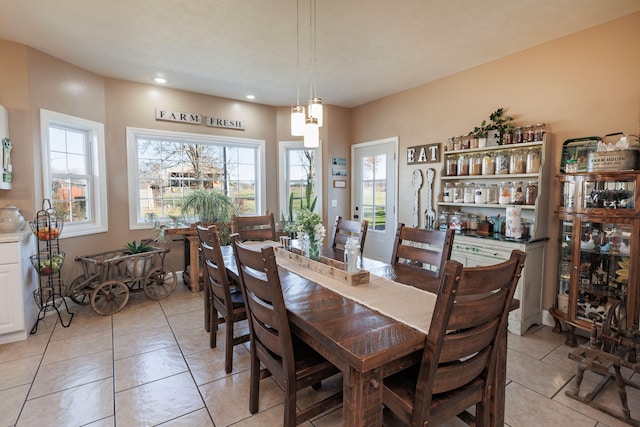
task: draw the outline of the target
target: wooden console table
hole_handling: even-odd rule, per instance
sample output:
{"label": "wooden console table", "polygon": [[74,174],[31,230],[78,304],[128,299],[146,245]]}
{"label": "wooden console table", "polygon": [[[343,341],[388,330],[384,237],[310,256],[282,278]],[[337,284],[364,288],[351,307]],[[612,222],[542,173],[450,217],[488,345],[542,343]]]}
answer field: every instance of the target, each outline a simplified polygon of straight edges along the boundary
{"label": "wooden console table", "polygon": [[[200,273],[199,246],[199,240],[195,226],[190,227],[176,228],[167,228],[165,231],[165,235],[170,236],[174,235],[183,236],[188,245],[185,245],[183,280],[186,285],[189,286],[192,292],[197,292],[201,289],[202,277]],[[197,278],[196,280],[192,280],[192,278]]]}

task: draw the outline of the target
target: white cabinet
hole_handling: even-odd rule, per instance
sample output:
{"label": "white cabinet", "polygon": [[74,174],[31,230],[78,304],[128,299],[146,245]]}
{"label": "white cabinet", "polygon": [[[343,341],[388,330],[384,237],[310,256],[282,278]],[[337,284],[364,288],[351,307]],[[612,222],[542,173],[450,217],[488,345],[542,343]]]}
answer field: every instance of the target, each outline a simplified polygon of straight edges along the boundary
{"label": "white cabinet", "polygon": [[29,262],[29,257],[33,251],[32,235],[28,230],[18,233],[0,234],[0,344],[15,341],[26,339],[30,329],[35,321],[38,310],[33,297],[33,293],[36,288],[36,279],[34,271]]}
{"label": "white cabinet", "polygon": [[461,262],[466,267],[492,265],[509,259],[512,250],[517,249],[527,253],[525,266],[515,292],[514,298],[519,300],[521,306],[516,310],[510,312],[508,327],[509,331],[518,335],[522,335],[531,326],[535,324],[542,324],[542,287],[544,267],[544,251],[546,240],[530,241],[526,243],[519,243],[459,235],[455,235],[451,259]]}

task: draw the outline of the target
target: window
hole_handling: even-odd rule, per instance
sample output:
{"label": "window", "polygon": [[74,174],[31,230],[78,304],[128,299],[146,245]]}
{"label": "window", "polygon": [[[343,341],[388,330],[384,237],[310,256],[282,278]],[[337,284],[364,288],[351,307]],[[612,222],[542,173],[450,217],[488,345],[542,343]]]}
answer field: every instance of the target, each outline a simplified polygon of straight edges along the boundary
{"label": "window", "polygon": [[289,205],[290,195],[293,194],[294,201],[293,210],[293,214],[295,217],[295,210],[306,203],[306,190],[309,182],[311,186],[311,199],[318,195],[315,211],[322,213],[322,171],[321,146],[313,149],[305,148],[302,142],[294,141],[296,142],[280,142],[279,157],[279,170],[283,172],[280,179],[280,206],[281,212],[287,219],[289,215]]}
{"label": "window", "polygon": [[156,218],[162,222],[177,218],[181,215],[182,199],[194,189],[208,189],[220,191],[232,199],[238,215],[254,215],[263,211],[265,193],[264,160],[264,141],[247,139],[131,128],[127,128],[127,150],[129,185],[130,215],[130,228],[150,228],[150,218]]}
{"label": "window", "polygon": [[49,199],[56,213],[64,219],[64,233],[60,236],[64,238],[108,231],[104,128],[103,124],[47,110],[40,109],[43,171],[43,184],[42,195],[44,199]]}

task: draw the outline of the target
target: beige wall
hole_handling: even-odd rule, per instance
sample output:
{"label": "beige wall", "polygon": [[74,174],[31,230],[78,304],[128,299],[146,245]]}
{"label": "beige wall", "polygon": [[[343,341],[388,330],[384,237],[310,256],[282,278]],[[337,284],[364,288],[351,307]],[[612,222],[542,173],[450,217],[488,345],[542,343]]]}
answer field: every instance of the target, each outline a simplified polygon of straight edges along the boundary
{"label": "beige wall", "polygon": [[[415,167],[406,167],[406,148],[410,146],[443,142],[450,136],[465,135],[497,108],[502,107],[520,124],[547,123],[552,133],[550,162],[554,176],[558,171],[562,142],[570,138],[619,132],[640,134],[640,12],[623,18],[501,59],[353,109],[352,139],[354,143],[380,139],[398,135],[400,148],[399,222],[411,223],[412,192],[401,189],[411,189],[411,175]],[[547,309],[554,303],[558,224],[552,208],[548,213],[550,241],[547,246],[545,286],[543,308]],[[552,190],[548,206],[555,207],[560,199],[552,177]],[[444,166],[439,163],[435,168],[439,177]],[[426,190],[423,186],[421,197],[426,197]],[[437,187],[435,194],[441,193]]]}

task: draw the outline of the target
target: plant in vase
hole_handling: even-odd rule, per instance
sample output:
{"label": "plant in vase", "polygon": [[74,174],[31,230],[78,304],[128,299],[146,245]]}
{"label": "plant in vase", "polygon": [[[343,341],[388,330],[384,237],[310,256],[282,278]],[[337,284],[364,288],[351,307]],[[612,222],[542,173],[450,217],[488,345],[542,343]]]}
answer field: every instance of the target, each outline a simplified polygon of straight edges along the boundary
{"label": "plant in vase", "polygon": [[323,240],[326,234],[326,230],[321,222],[320,214],[309,209],[304,208],[297,211],[297,215],[293,229],[297,232],[297,237],[301,243],[304,255],[312,259],[318,260],[320,256],[319,251],[319,246]]}

